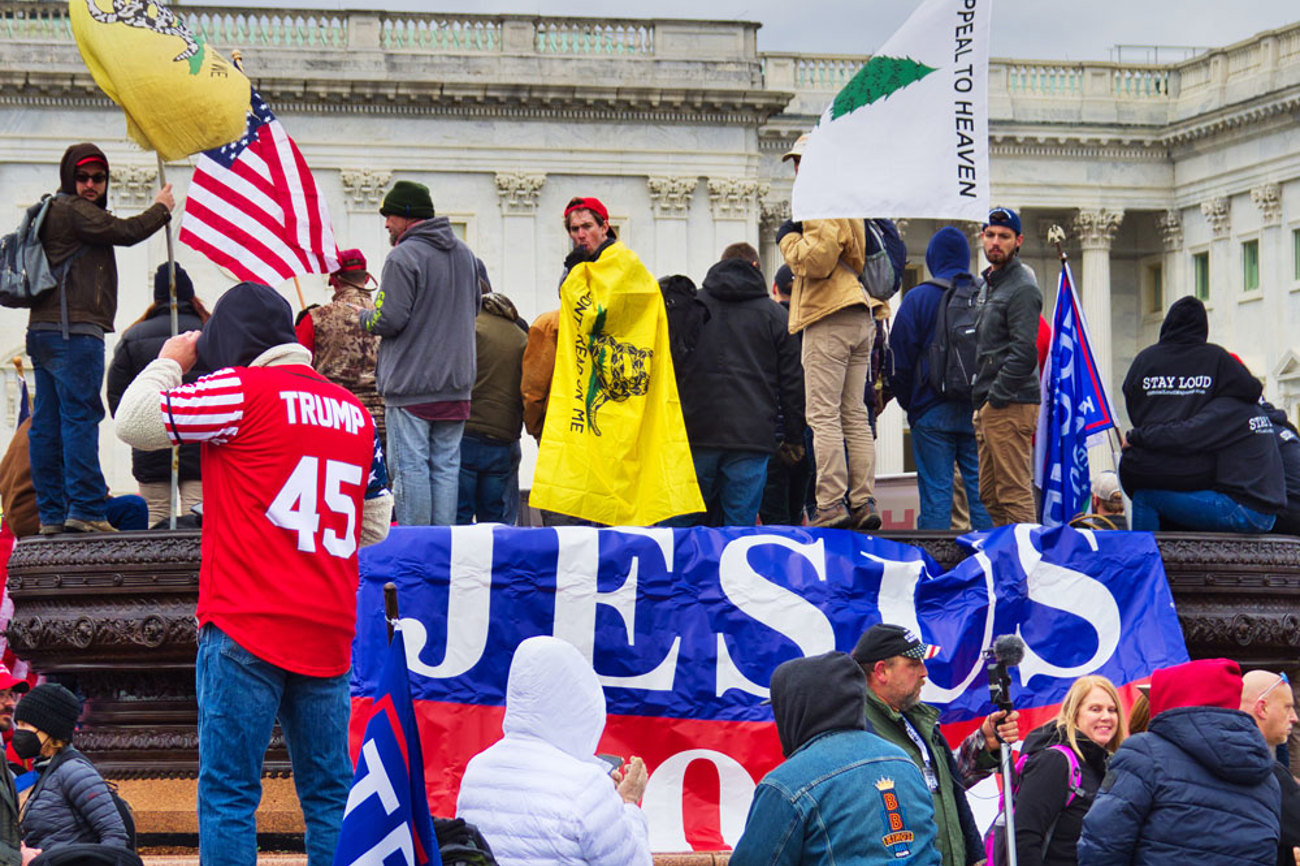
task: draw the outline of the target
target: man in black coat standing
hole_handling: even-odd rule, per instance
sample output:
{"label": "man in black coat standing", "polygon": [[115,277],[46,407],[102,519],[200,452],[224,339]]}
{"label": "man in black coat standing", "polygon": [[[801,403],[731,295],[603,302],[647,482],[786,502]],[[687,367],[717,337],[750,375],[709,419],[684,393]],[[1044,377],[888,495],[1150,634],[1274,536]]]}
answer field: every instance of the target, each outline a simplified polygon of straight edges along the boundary
{"label": "man in black coat standing", "polygon": [[[705,504],[717,502],[720,526],[752,526],[756,522],[771,455],[779,448],[772,435],[780,407],[785,427],[785,440],[780,446],[802,455],[804,419],[803,377],[797,339],[788,333],[787,311],[771,299],[752,245],[735,244],[725,250],[722,259],[709,270],[698,296],[710,311],[694,348],[678,372],[679,392],[697,477]],[[704,515],[693,515],[684,524],[701,523]]]}

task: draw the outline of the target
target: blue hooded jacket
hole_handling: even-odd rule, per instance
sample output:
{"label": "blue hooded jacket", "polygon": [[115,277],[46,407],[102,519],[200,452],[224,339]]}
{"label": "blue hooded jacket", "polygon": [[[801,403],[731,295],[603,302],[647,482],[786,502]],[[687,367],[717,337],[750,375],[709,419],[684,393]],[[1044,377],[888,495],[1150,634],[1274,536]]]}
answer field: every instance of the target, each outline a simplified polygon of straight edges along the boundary
{"label": "blue hooded jacket", "polygon": [[[929,384],[929,367],[926,350],[934,338],[937,312],[946,290],[932,282],[924,282],[906,292],[900,305],[890,332],[890,345],[893,355],[893,369],[890,373],[891,388],[901,407],[906,410],[910,425],[943,399]],[[969,244],[964,234],[954,227],[944,227],[933,236],[927,248],[926,265],[933,279],[951,280],[959,274],[969,274],[971,258]]]}

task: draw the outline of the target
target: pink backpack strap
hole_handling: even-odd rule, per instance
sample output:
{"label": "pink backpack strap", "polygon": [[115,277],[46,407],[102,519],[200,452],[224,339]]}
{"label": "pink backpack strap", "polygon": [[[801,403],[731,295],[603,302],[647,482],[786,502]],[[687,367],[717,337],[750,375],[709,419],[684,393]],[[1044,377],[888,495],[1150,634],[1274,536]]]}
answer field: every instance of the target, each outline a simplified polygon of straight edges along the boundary
{"label": "pink backpack strap", "polygon": [[1074,750],[1067,745],[1058,744],[1050,747],[1050,749],[1060,752],[1066,757],[1069,765],[1069,790],[1066,800],[1067,808],[1077,796],[1087,796],[1086,792],[1082,787],[1082,772],[1078,757]]}

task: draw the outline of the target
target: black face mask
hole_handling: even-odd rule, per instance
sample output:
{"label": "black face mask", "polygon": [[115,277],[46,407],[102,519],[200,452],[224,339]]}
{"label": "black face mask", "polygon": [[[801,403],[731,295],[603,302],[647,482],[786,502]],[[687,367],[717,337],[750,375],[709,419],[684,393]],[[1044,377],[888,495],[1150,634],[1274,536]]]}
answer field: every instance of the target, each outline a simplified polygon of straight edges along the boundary
{"label": "black face mask", "polygon": [[14,753],[23,760],[39,757],[42,747],[39,735],[34,731],[19,729],[14,732],[11,743]]}

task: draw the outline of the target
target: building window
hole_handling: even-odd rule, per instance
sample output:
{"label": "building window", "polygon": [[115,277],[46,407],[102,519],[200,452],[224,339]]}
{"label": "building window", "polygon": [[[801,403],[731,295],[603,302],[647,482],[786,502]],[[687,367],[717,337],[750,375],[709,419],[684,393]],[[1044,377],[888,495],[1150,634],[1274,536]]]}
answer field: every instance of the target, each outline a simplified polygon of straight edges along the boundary
{"label": "building window", "polygon": [[450,227],[455,237],[465,243],[468,228],[467,223],[463,221],[450,221]]}
{"label": "building window", "polygon": [[1300,228],[1293,230],[1293,258],[1294,278],[1300,282]]}
{"label": "building window", "polygon": [[1192,255],[1193,271],[1193,277],[1195,296],[1204,302],[1209,299],[1210,275],[1208,251]]}
{"label": "building window", "polygon": [[1258,240],[1243,241],[1242,248],[1243,287],[1244,291],[1254,291],[1260,289],[1259,254],[1259,244]]}
{"label": "building window", "polygon": [[1156,262],[1147,266],[1146,271],[1147,300],[1146,307],[1146,312],[1152,314],[1162,313],[1164,306],[1163,271],[1163,263]]}

